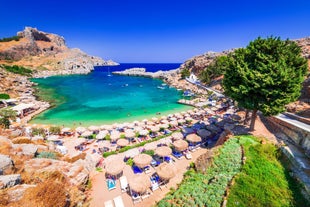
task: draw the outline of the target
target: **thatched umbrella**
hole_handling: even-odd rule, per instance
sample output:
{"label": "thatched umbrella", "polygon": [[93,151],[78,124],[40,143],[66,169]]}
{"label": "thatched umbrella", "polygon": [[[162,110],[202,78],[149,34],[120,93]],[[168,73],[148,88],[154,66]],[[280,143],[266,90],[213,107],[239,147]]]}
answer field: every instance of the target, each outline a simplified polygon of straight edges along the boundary
{"label": "thatched umbrella", "polygon": [[160,178],[164,180],[168,180],[175,176],[176,174],[176,169],[174,165],[166,163],[164,163],[160,164],[157,168],[157,173]]}
{"label": "thatched umbrella", "polygon": [[186,121],[183,119],[179,119],[178,122],[180,124],[184,124]]}
{"label": "thatched umbrella", "polygon": [[84,127],[77,127],[75,130],[77,131],[75,132],[82,133],[86,131],[86,128]]}
{"label": "thatched umbrella", "polygon": [[184,137],[182,133],[180,132],[176,132],[171,135],[174,140],[183,139]]}
{"label": "thatched umbrella", "polygon": [[162,124],[161,123],[160,128],[169,128],[169,125],[167,124]]}
{"label": "thatched umbrella", "polygon": [[158,147],[155,151],[155,155],[156,154],[161,157],[167,156],[171,154],[172,152],[171,148],[166,146],[160,146],[162,147]]}
{"label": "thatched umbrella", "polygon": [[151,126],[155,125],[155,122],[151,121],[150,121],[146,122],[146,124],[147,126]]}
{"label": "thatched umbrella", "polygon": [[99,131],[100,129],[100,127],[96,126],[90,126],[89,125],[88,130],[93,131]]}
{"label": "thatched umbrella", "polygon": [[170,122],[166,119],[162,119],[160,122],[163,124],[168,124]]}
{"label": "thatched umbrella", "polygon": [[128,129],[126,130],[125,131],[125,137],[130,138],[136,137],[135,136],[135,134],[133,130],[129,129]]}
{"label": "thatched umbrella", "polygon": [[55,141],[59,139],[61,137],[58,135],[51,135],[47,137],[47,140],[50,141]]}
{"label": "thatched umbrella", "polygon": [[113,130],[111,133],[111,137],[110,135],[111,140],[116,140],[120,138],[120,136],[121,136],[119,131]]}
{"label": "thatched umbrella", "polygon": [[139,135],[144,136],[148,135],[149,133],[149,131],[144,129],[144,130],[139,131]]}
{"label": "thatched umbrella", "polygon": [[121,174],[125,165],[123,161],[121,159],[117,158],[113,158],[115,157],[112,158],[108,160],[106,160],[106,165],[105,170],[106,168],[106,173],[109,175],[115,176],[120,174],[120,172]]}
{"label": "thatched umbrella", "polygon": [[84,137],[88,137],[92,135],[94,133],[90,131],[86,131],[82,133],[81,136]]}
{"label": "thatched umbrella", "polygon": [[143,130],[143,128],[139,126],[136,126],[134,129],[135,132],[139,132],[139,131]]}
{"label": "thatched umbrella", "polygon": [[188,142],[187,142],[184,140],[178,140],[174,142],[173,141],[173,145],[176,150],[181,152],[187,149],[188,147]]}
{"label": "thatched umbrella", "polygon": [[160,130],[159,126],[155,125],[155,126],[150,127],[150,129],[152,132],[156,132],[160,131]]}
{"label": "thatched umbrella", "polygon": [[99,131],[99,132],[96,136],[97,139],[104,139],[108,133],[108,131],[106,130],[102,131]]}
{"label": "thatched umbrella", "polygon": [[126,139],[120,139],[117,141],[117,145],[121,146],[119,147],[124,147],[128,145],[129,143],[130,142]]}
{"label": "thatched umbrella", "polygon": [[148,143],[144,145],[144,149],[147,150],[155,150],[157,147],[157,143],[155,142],[150,142],[152,143]]}
{"label": "thatched umbrella", "polygon": [[175,119],[173,122],[172,120],[169,124],[172,126],[178,126],[178,123]]}
{"label": "thatched umbrella", "polygon": [[158,118],[154,117],[153,116],[152,121],[157,122],[158,120]]}
{"label": "thatched umbrella", "polygon": [[211,135],[211,132],[205,129],[201,129],[197,131],[197,133],[200,137],[205,139]]}
{"label": "thatched umbrella", "polygon": [[136,155],[133,159],[134,162],[136,166],[140,167],[138,168],[143,168],[147,166],[151,163],[152,159],[152,157],[150,155],[146,154],[138,154],[140,155]]}
{"label": "thatched umbrella", "polygon": [[195,142],[200,142],[201,141],[201,137],[200,137],[196,134],[190,134],[186,136],[186,140],[188,140],[190,142],[197,143]]}
{"label": "thatched umbrella", "polygon": [[62,129],[61,128],[61,133],[70,132],[71,132],[71,128],[66,127]]}
{"label": "thatched umbrella", "polygon": [[143,193],[147,191],[151,186],[150,178],[144,174],[139,174],[141,175],[136,175],[136,176],[130,179],[129,179],[128,183],[130,187],[131,190],[138,193]]}
{"label": "thatched umbrella", "polygon": [[134,157],[140,153],[138,148],[134,148],[129,150],[125,152],[124,153],[124,157]]}

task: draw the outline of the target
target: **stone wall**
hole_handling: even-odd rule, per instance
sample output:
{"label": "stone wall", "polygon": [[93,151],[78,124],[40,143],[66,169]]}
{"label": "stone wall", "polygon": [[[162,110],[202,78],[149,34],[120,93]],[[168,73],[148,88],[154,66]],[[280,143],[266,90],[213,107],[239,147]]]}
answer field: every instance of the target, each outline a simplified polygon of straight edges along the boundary
{"label": "stone wall", "polygon": [[271,129],[276,135],[278,137],[288,142],[298,146],[305,150],[305,154],[309,157],[310,157],[310,132],[303,129],[297,127],[289,123],[283,121],[275,117],[266,117],[265,120],[268,124]]}

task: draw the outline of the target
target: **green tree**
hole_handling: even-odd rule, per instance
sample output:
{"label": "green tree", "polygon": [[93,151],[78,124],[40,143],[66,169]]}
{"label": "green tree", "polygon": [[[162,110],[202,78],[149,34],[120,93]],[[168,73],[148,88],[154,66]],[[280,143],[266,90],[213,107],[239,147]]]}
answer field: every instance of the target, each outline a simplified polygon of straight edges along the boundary
{"label": "green tree", "polygon": [[283,41],[279,38],[270,37],[266,39],[259,38],[253,41],[245,48],[238,49],[233,53],[228,56],[226,70],[223,81],[225,93],[238,103],[242,107],[252,110],[252,115],[251,119],[250,130],[254,130],[256,115],[258,110],[262,112],[265,116],[275,115],[283,111],[286,104],[296,100],[300,95],[303,80],[307,72],[307,60],[301,56],[301,49],[296,43],[289,40]]}
{"label": "green tree", "polygon": [[208,84],[210,83],[212,79],[216,78],[224,74],[225,70],[225,69],[227,66],[227,57],[225,56],[217,56],[214,61],[201,72],[199,76],[200,80],[205,83]]}
{"label": "green tree", "polygon": [[10,124],[10,120],[11,120],[15,121],[16,119],[16,114],[17,116],[16,112],[11,109],[5,108],[0,110],[0,126],[1,126],[5,128],[9,128]]}
{"label": "green tree", "polygon": [[184,79],[185,79],[185,78],[190,76],[190,72],[188,68],[184,68],[181,72],[181,78]]}

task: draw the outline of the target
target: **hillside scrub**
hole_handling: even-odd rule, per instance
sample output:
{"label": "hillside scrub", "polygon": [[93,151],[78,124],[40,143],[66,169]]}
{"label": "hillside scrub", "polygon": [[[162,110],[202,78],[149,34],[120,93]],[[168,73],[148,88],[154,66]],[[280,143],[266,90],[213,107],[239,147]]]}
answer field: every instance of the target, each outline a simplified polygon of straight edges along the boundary
{"label": "hillside scrub", "polygon": [[24,67],[15,65],[11,66],[7,65],[3,65],[1,66],[9,72],[13,72],[12,73],[28,76],[31,76],[32,72],[33,71]]}
{"label": "hillside scrub", "polygon": [[15,40],[15,41],[19,41],[21,37],[19,36],[14,36],[10,37],[2,38],[1,37],[0,42],[9,42]]}
{"label": "hillside scrub", "polygon": [[5,93],[1,93],[0,96],[0,100],[2,99],[6,99],[4,100],[9,99],[10,99],[10,95]]}
{"label": "hillside scrub", "polygon": [[241,167],[241,148],[237,138],[231,138],[219,150],[218,155],[214,157],[214,161],[211,167],[207,169],[206,173],[198,173],[193,170],[189,170],[185,175],[184,179],[177,190],[170,193],[162,200],[156,205],[159,207],[186,206],[196,206],[203,207],[205,206],[220,207],[227,187],[229,183],[235,174],[239,172]]}
{"label": "hillside scrub", "polygon": [[234,184],[231,188],[229,193],[227,207],[232,207],[236,206],[241,207],[248,207],[253,206],[257,207],[272,206],[310,206],[310,203],[304,199],[301,193],[300,186],[297,181],[292,178],[289,174],[289,171],[282,164],[280,160],[280,152],[278,148],[271,144],[261,144],[252,137],[250,136],[243,136],[239,138],[244,148],[246,158],[246,162],[240,173],[236,175]]}

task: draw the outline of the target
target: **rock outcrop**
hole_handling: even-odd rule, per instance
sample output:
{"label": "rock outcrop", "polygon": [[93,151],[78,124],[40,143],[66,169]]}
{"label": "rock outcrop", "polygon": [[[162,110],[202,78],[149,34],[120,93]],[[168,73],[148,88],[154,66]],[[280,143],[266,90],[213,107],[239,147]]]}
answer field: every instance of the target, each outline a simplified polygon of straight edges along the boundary
{"label": "rock outcrop", "polygon": [[9,171],[9,172],[13,170],[12,169],[14,165],[14,164],[12,160],[9,156],[1,154],[0,155],[0,175],[5,174]]}
{"label": "rock outcrop", "polygon": [[36,173],[53,172],[58,171],[64,174],[68,180],[70,184],[77,186],[84,184],[87,182],[89,175],[89,171],[85,168],[81,162],[72,163],[68,163],[68,162],[50,159],[42,158],[32,159],[25,162],[25,171],[29,173]]}
{"label": "rock outcrop", "polygon": [[170,75],[176,73],[177,73],[178,69],[173,70],[165,71],[160,70],[156,72],[146,72],[146,69],[144,68],[132,68],[122,71],[116,71],[111,73],[119,75],[134,76],[140,76],[154,78],[165,78]]}
{"label": "rock outcrop", "polygon": [[13,174],[9,175],[1,175],[0,178],[0,189],[13,187],[14,186],[20,184],[21,180],[21,178],[20,174]]}
{"label": "rock outcrop", "polygon": [[36,28],[27,27],[22,31],[17,33],[17,36],[21,38],[18,41],[0,42],[0,63],[21,65],[36,70],[36,77],[49,76],[59,74],[84,74],[89,72],[94,69],[94,66],[105,65],[115,65],[116,63],[110,60],[106,61],[98,57],[90,56],[78,49],[71,49],[66,46],[64,37],[58,35],[37,30]]}

